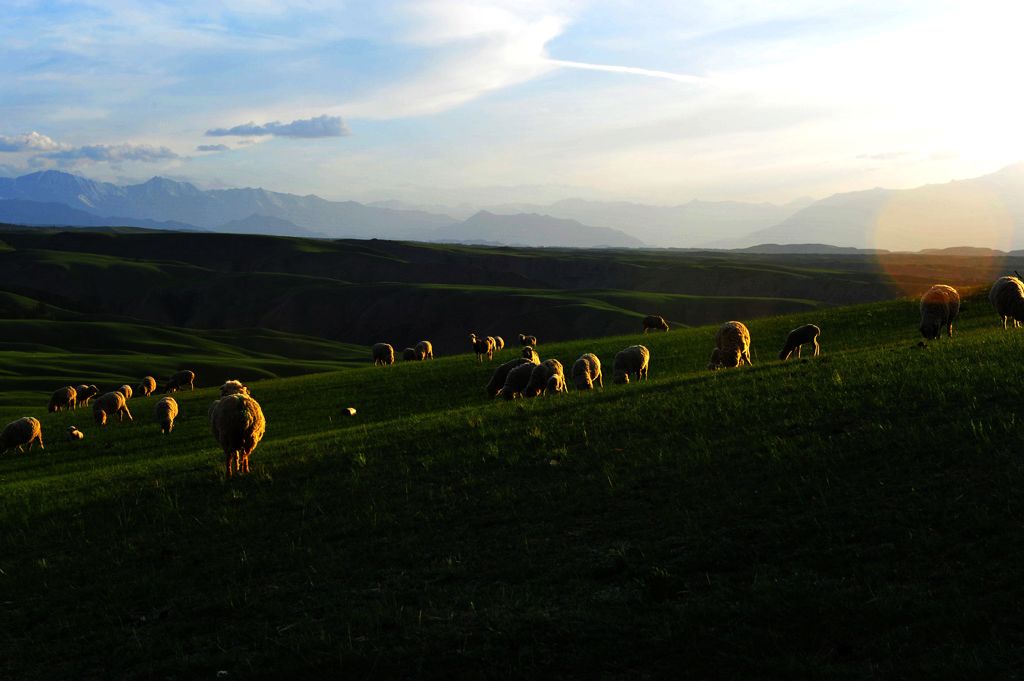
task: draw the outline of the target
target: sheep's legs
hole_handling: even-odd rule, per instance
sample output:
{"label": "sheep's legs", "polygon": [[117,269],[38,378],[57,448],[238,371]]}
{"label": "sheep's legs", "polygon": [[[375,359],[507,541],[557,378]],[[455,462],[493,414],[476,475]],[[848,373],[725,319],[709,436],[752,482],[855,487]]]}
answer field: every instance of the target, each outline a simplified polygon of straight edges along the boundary
{"label": "sheep's legs", "polygon": [[796,358],[800,358],[801,356],[802,345],[798,345],[795,350],[795,352]]}
{"label": "sheep's legs", "polygon": [[814,338],[813,341],[814,347],[814,351],[813,356],[817,357],[820,353],[820,346],[817,340],[817,338]]}

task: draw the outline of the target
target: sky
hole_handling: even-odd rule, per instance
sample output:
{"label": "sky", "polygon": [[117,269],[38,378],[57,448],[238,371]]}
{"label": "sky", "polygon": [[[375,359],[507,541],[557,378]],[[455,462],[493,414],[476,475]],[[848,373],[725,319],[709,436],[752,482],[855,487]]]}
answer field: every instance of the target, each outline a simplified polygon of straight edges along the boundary
{"label": "sky", "polygon": [[567,196],[676,205],[694,199],[782,202],[880,186],[902,188],[981,175],[1024,159],[1024,94],[1018,70],[1024,59],[1024,4],[1005,1],[681,1],[521,0],[516,2],[435,0],[360,2],[338,0],[3,0],[0,14],[0,176],[53,168],[121,184],[160,175],[207,187],[254,186],[333,199],[396,199],[419,204],[550,202]]}

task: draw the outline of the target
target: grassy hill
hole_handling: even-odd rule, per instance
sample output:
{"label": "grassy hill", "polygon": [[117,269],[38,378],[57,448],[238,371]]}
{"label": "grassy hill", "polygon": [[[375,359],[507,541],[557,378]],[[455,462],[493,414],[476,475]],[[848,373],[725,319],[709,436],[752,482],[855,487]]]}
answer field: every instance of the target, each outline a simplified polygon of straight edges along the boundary
{"label": "grassy hill", "polygon": [[[566,365],[586,350],[600,355],[610,376],[603,390],[511,402],[487,402],[480,389],[497,363],[480,365],[470,356],[257,381],[251,386],[269,421],[266,438],[252,456],[253,474],[228,482],[204,416],[214,388],[178,394],[183,416],[173,434],[162,437],[152,417],[154,397],[129,401],[136,421],[96,428],[84,412],[43,414],[44,392],[32,400],[48,441],[46,451],[0,457],[0,608],[6,634],[0,640],[0,677],[15,679],[90,678],[228,678],[657,678],[1012,678],[1019,670],[1024,642],[1020,565],[1024,557],[1024,470],[1019,410],[1024,336],[1000,329],[983,295],[966,299],[957,336],[918,347],[916,302],[908,299],[751,321],[755,366],[713,373],[704,371],[714,327],[546,344],[541,353]],[[649,382],[611,386],[613,352],[640,340],[653,351]],[[822,326],[823,357],[781,363],[774,358],[788,329],[808,321]],[[86,431],[83,443],[64,443],[59,434],[71,422]]]}

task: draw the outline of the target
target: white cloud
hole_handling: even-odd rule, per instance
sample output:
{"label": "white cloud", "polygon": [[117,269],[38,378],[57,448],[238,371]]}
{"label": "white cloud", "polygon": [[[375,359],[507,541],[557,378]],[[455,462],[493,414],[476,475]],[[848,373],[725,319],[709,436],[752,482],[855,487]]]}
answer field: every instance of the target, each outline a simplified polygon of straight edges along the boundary
{"label": "white cloud", "polygon": [[10,136],[0,136],[0,152],[22,152],[26,151],[37,152],[44,152],[57,151],[68,147],[58,142],[47,136],[34,131],[30,133]]}
{"label": "white cloud", "polygon": [[298,119],[286,124],[275,121],[259,125],[252,122],[228,128],[218,128],[207,130],[205,134],[209,136],[237,136],[254,137],[269,136],[303,138],[315,138],[347,136],[351,134],[340,116],[321,115],[310,119]]}

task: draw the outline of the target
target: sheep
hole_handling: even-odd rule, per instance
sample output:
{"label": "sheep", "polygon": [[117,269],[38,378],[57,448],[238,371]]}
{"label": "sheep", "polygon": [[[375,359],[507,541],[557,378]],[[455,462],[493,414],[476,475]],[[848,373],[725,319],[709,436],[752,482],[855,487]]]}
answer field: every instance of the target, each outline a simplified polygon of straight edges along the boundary
{"label": "sheep", "polygon": [[73,425],[69,425],[66,431],[66,439],[70,442],[79,441],[84,438],[84,434]]}
{"label": "sheep", "polygon": [[495,347],[496,351],[502,351],[505,346],[505,342],[502,337],[498,336],[494,336],[493,338],[495,342]]}
{"label": "sheep", "polygon": [[582,355],[574,364],[572,370],[572,380],[577,390],[592,390],[595,382],[603,389],[603,380],[600,361],[598,357],[590,352]]}
{"label": "sheep", "polygon": [[120,392],[124,396],[126,401],[132,398],[133,393],[133,389],[129,385],[125,384],[115,389],[115,392]]}
{"label": "sheep", "polygon": [[525,347],[526,346],[531,346],[535,348],[538,344],[536,336],[530,335],[525,335],[520,332],[519,337],[520,345]]}
{"label": "sheep", "polygon": [[519,366],[526,364],[534,365],[529,359],[523,358],[516,358],[500,365],[493,373],[489,382],[485,387],[485,392],[488,398],[494,398],[505,384],[509,372]]}
{"label": "sheep", "polygon": [[155,378],[147,375],[143,377],[139,385],[135,391],[145,397],[148,397],[156,391],[157,386]]}
{"label": "sheep", "polygon": [[470,340],[477,357],[478,362],[482,362],[484,356],[486,355],[489,361],[493,359],[494,350],[495,348],[494,339],[490,337],[478,338],[475,333],[470,333]]}
{"label": "sheep", "polygon": [[648,315],[642,319],[643,333],[647,333],[651,330],[657,330],[659,329],[668,332],[670,329],[669,325],[663,317],[656,315]]}
{"label": "sheep", "polygon": [[98,388],[94,385],[85,385],[83,384],[76,387],[77,399],[76,408],[82,406],[88,406],[90,399],[91,399],[99,394]]}
{"label": "sheep", "polygon": [[952,337],[954,322],[958,316],[960,304],[960,296],[954,288],[947,285],[937,284],[924,293],[920,302],[921,321],[920,326],[920,331],[924,338],[930,340],[938,340],[941,329],[945,328],[949,337]]}
{"label": "sheep", "polygon": [[649,364],[650,352],[646,346],[640,345],[634,345],[626,348],[616,354],[613,363],[613,384],[629,384],[631,374],[635,374],[637,381],[647,380]]}
{"label": "sheep", "polygon": [[817,339],[820,333],[820,328],[812,324],[808,324],[803,326],[793,329],[788,335],[783,348],[779,354],[779,359],[784,361],[795,355],[798,359],[801,355],[801,348],[803,344],[809,343],[813,343],[814,349],[813,356],[817,357],[820,353],[820,346]]}
{"label": "sheep", "polygon": [[266,421],[259,404],[249,396],[242,394],[225,396],[211,406],[211,431],[222,448],[225,455],[226,478],[232,478],[232,463],[236,473],[248,473],[250,469],[249,464],[249,457],[264,435],[266,427]]}
{"label": "sheep", "polygon": [[232,379],[225,382],[220,388],[220,395],[223,397],[234,394],[241,394],[250,395],[249,388],[236,379]]}
{"label": "sheep", "polygon": [[178,404],[173,397],[167,396],[162,398],[156,403],[155,410],[156,421],[160,425],[162,433],[169,434],[173,429],[175,419],[179,412]]}
{"label": "sheep", "polygon": [[395,360],[394,348],[389,343],[377,343],[372,346],[372,359],[375,366],[381,365],[385,366],[389,366],[393,364]]}
{"label": "sheep", "polygon": [[72,409],[76,408],[77,398],[77,389],[71,386],[65,386],[55,391],[51,396],[48,406],[48,412],[56,412],[65,409]]}
{"label": "sheep", "polygon": [[402,357],[403,361],[415,361],[419,359],[415,349],[409,347],[405,347],[402,353]]}
{"label": "sheep", "polygon": [[553,374],[548,380],[545,388],[545,392],[550,393],[567,393],[567,388],[565,379],[563,374]]}
{"label": "sheep", "polygon": [[45,449],[43,442],[40,422],[34,417],[23,417],[6,425],[0,434],[0,453],[5,453],[15,447],[19,452],[23,452],[22,446],[28,445],[29,452],[37,439],[41,449]]}
{"label": "sheep", "polygon": [[509,400],[522,396],[524,391],[531,380],[533,370],[537,365],[531,362],[527,362],[511,369],[507,375],[503,386],[497,395],[505,399]]}
{"label": "sheep", "polygon": [[550,359],[542,362],[534,367],[528,384],[522,393],[525,397],[535,397],[551,389],[553,377],[560,377],[562,381],[555,383],[556,388],[560,385],[561,389],[551,390],[555,392],[564,392],[564,372],[562,364],[556,359]]}
{"label": "sheep", "polygon": [[116,391],[107,393],[96,399],[92,406],[94,417],[98,425],[103,426],[106,424],[108,418],[116,414],[118,415],[119,421],[123,421],[124,414],[127,415],[130,421],[133,420],[125,399],[124,395]]}
{"label": "sheep", "polygon": [[194,372],[190,370],[181,370],[172,375],[168,380],[162,392],[165,393],[172,393],[188,385],[190,391],[194,389],[194,384],[196,376]]}
{"label": "sheep", "polygon": [[540,364],[539,355],[532,346],[526,346],[522,348],[521,357],[528,359],[535,364]]}
{"label": "sheep", "polygon": [[420,361],[434,358],[431,341],[426,340],[422,340],[416,344],[414,349]]}
{"label": "sheep", "polygon": [[707,368],[713,370],[743,366],[744,362],[752,366],[749,349],[751,341],[749,331],[743,323],[738,321],[730,321],[723,324],[717,331],[714,339],[715,345]]}
{"label": "sheep", "polygon": [[1003,276],[996,280],[990,290],[988,297],[1001,319],[1004,330],[1008,327],[1008,323],[1012,323],[1013,328],[1019,328],[1024,320],[1024,283],[1020,278],[1013,276]]}

